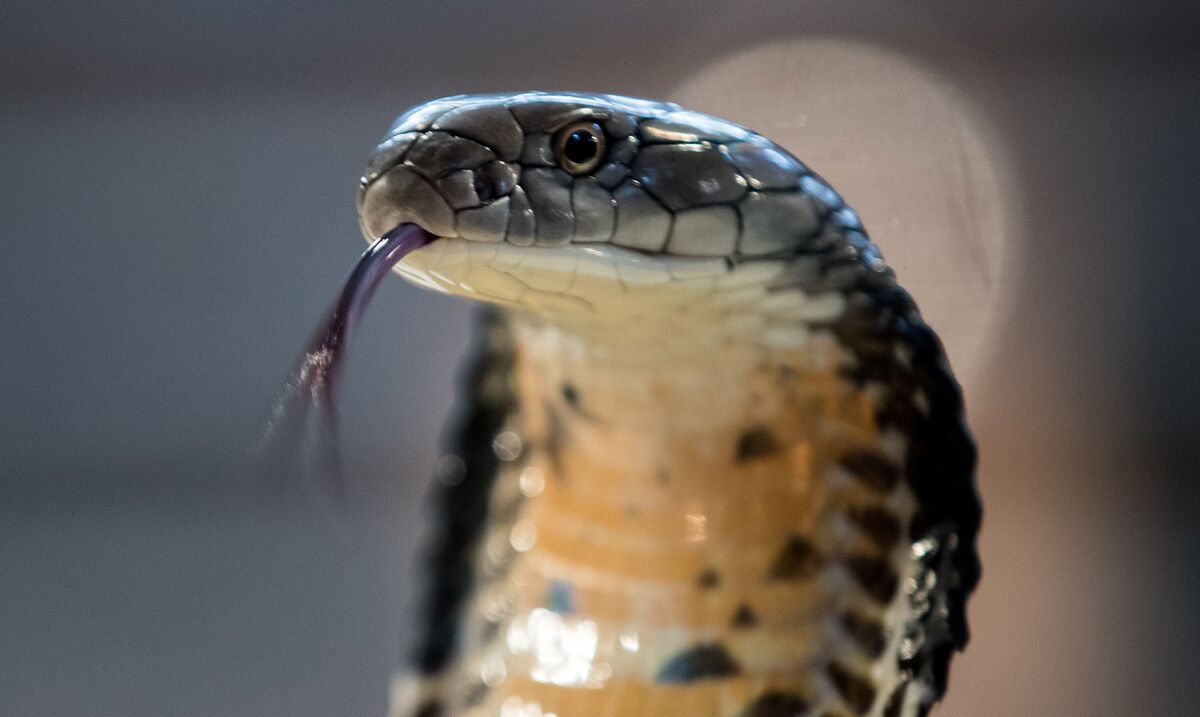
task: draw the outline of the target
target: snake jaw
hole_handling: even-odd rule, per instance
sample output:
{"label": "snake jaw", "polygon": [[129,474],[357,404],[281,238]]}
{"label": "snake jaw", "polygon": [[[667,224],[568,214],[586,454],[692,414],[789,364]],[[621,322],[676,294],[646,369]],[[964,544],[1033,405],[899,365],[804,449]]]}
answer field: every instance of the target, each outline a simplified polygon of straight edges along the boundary
{"label": "snake jaw", "polygon": [[[401,223],[414,223],[443,239],[410,255],[396,269],[407,278],[426,288],[553,315],[586,316],[616,310],[661,321],[675,318],[708,302],[707,294],[805,253],[815,253],[842,236],[863,257],[879,257],[854,215],[827,184],[779,146],[738,125],[669,104],[607,95],[533,93],[515,95],[457,96],[426,103],[402,115],[372,155],[362,179],[358,203],[362,230],[370,241]],[[574,148],[597,147],[597,157],[563,156],[573,127],[603,134]]]}

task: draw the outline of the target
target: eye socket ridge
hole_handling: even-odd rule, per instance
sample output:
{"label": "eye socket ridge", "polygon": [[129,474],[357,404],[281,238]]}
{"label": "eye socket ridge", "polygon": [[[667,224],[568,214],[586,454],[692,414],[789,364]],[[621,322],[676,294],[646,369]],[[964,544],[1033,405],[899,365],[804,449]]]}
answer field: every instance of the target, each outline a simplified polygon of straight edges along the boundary
{"label": "eye socket ridge", "polygon": [[597,167],[604,158],[607,147],[607,139],[600,123],[586,119],[566,126],[556,136],[554,145],[556,158],[561,168],[572,174],[581,174],[589,172]]}

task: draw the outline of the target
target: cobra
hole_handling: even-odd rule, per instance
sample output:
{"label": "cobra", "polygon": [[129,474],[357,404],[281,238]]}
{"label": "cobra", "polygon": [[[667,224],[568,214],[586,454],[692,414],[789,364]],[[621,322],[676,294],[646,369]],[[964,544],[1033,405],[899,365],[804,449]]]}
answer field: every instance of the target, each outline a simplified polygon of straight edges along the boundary
{"label": "cobra", "polygon": [[438,517],[411,664],[394,686],[393,713],[399,716],[472,715],[584,717],[603,715],[906,717],[926,714],[946,690],[948,662],[967,641],[965,602],[980,574],[974,545],[981,513],[974,485],[975,448],[964,423],[961,395],[938,340],[837,191],[779,145],[735,124],[665,103],[607,95],[534,92],[510,95],[455,96],[423,104],[401,116],[371,156],[358,196],[361,228],[372,241],[401,225],[415,225],[436,239],[401,260],[396,271],[420,286],[486,303],[450,452],[439,462]]}

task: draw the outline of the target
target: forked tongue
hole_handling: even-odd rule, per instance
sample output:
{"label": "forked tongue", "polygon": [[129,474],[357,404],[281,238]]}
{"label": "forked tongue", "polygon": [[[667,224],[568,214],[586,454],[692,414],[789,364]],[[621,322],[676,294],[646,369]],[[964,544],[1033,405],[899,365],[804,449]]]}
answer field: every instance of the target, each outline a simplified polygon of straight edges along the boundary
{"label": "forked tongue", "polygon": [[331,493],[339,503],[344,500],[336,406],[336,393],[350,336],[381,280],[406,255],[437,238],[416,224],[402,224],[380,237],[361,257],[350,274],[339,296],[318,327],[272,410],[263,434],[258,454],[265,470],[277,476],[300,475]]}

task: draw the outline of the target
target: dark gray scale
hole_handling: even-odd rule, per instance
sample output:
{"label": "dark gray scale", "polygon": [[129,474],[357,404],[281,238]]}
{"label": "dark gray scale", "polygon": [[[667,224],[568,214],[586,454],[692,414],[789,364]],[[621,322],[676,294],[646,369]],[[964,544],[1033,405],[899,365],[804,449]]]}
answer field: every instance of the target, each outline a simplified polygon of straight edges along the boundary
{"label": "dark gray scale", "polygon": [[546,133],[539,133],[527,137],[519,159],[520,164],[527,167],[547,168],[555,166],[556,162],[553,147],[553,135]]}
{"label": "dark gray scale", "polygon": [[724,147],[725,154],[747,181],[750,188],[755,191],[770,190],[790,190],[796,188],[805,169],[796,159],[774,147],[769,142],[759,139],[733,143]]}
{"label": "dark gray scale", "polygon": [[811,196],[797,193],[774,193],[752,192],[738,206],[743,229],[738,253],[744,257],[761,257],[791,252],[797,244],[808,238],[820,228],[819,206]]}
{"label": "dark gray scale", "polygon": [[616,188],[612,194],[616,207],[615,229],[611,239],[613,244],[648,252],[658,252],[663,250],[670,235],[673,214],[643,188],[633,181],[626,181]]}
{"label": "dark gray scale", "polygon": [[519,96],[506,105],[526,134],[552,133],[575,120],[590,119],[596,114],[591,108],[557,102],[530,96]]}
{"label": "dark gray scale", "polygon": [[475,171],[464,169],[445,175],[433,183],[453,210],[458,210],[477,207],[482,203],[476,190]]}
{"label": "dark gray scale", "polygon": [[474,169],[496,159],[496,154],[488,147],[471,140],[444,132],[432,131],[422,135],[421,140],[414,145],[405,157],[404,163],[427,179],[434,180],[458,170]]}
{"label": "dark gray scale", "polygon": [[536,217],[535,246],[561,246],[571,241],[574,231],[575,220],[572,210],[572,177],[563,170],[551,168],[530,168],[523,172],[522,183]]}
{"label": "dark gray scale", "polygon": [[522,186],[515,186],[509,197],[509,216],[505,238],[507,242],[511,243],[517,246],[532,246],[535,240],[536,233],[537,219],[530,203],[529,199]]}
{"label": "dark gray scale", "polygon": [[724,158],[716,145],[706,143],[687,144],[649,145],[641,149],[631,169],[631,176],[671,211],[679,211],[717,204],[728,204],[740,200],[747,192],[746,182],[733,165]]}
{"label": "dark gray scale", "polygon": [[444,98],[413,107],[399,116],[393,123],[389,130],[389,135],[410,131],[423,131],[429,129],[435,120],[454,109],[475,105],[478,97],[472,98],[465,95],[458,95]]}
{"label": "dark gray scale", "polygon": [[734,206],[714,205],[675,213],[671,236],[667,244],[667,251],[673,254],[696,256],[729,257],[735,253],[740,232],[740,218]]}
{"label": "dark gray scale", "polygon": [[571,194],[571,204],[574,217],[575,242],[607,242],[611,240],[616,222],[616,210],[610,191],[593,177],[576,177],[572,183]]}
{"label": "dark gray scale", "polygon": [[400,162],[419,135],[417,132],[407,132],[388,137],[372,154],[364,171],[361,183],[367,185],[374,181],[385,171]]}
{"label": "dark gray scale", "polygon": [[666,117],[643,119],[638,124],[638,135],[645,144],[666,143],[723,143],[736,142],[746,138],[751,134],[744,129],[725,123],[715,123],[705,116],[684,110],[670,113]]}
{"label": "dark gray scale", "polygon": [[505,196],[494,200],[482,207],[463,210],[457,213],[456,231],[464,238],[470,240],[491,241],[493,237],[502,236],[507,232],[510,213],[510,198]]}
{"label": "dark gray scale", "polygon": [[443,131],[466,138],[491,147],[501,159],[512,162],[517,160],[521,153],[524,143],[524,132],[514,116],[507,108],[500,106],[489,106],[469,105],[449,110],[440,116],[430,125],[432,129]]}

